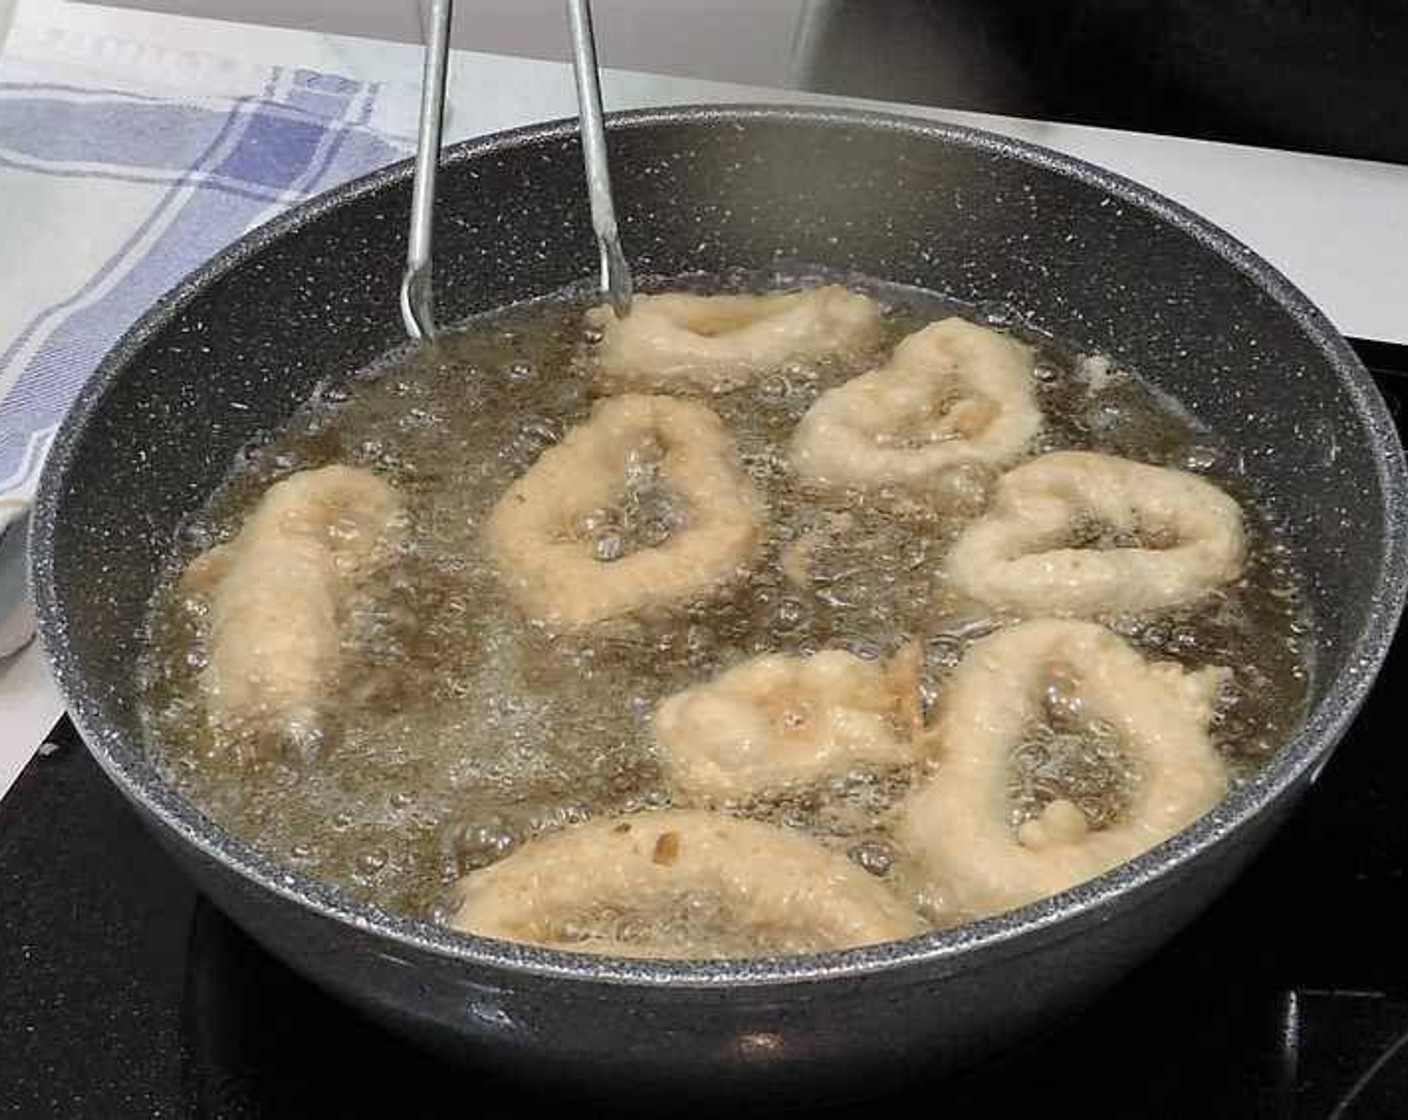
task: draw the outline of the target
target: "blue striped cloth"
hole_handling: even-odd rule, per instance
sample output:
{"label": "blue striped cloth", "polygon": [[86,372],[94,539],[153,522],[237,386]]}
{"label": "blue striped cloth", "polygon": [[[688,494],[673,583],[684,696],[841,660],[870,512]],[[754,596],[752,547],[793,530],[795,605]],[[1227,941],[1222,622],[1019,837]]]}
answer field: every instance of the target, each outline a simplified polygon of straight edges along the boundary
{"label": "blue striped cloth", "polygon": [[138,316],[186,273],[243,233],[296,202],[408,154],[404,138],[389,136],[373,125],[383,91],[378,86],[305,70],[238,68],[219,72],[221,93],[135,90],[131,81],[111,86],[83,84],[56,70],[6,59],[0,68],[0,233],[10,266],[0,278],[0,500],[24,496],[32,486],[53,429],[80,387],[109,347]]}

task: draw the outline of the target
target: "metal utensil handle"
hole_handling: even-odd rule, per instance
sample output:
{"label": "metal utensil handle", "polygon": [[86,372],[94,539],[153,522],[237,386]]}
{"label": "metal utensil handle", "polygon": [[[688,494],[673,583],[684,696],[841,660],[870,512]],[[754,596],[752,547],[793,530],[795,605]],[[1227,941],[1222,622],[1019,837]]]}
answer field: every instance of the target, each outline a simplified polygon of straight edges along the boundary
{"label": "metal utensil handle", "polygon": [[618,316],[624,317],[630,311],[633,289],[631,274],[621,246],[611,187],[599,77],[589,0],[567,0],[584,159],[590,201],[592,222],[599,248],[601,264],[601,286]]}
{"label": "metal utensil handle", "polygon": [[405,329],[414,341],[428,340],[435,335],[432,282],[432,226],[435,197],[435,182],[440,153],[448,62],[449,41],[454,0],[431,0],[429,29],[424,63],[418,136],[414,173],[406,268],[400,289],[400,306]]}

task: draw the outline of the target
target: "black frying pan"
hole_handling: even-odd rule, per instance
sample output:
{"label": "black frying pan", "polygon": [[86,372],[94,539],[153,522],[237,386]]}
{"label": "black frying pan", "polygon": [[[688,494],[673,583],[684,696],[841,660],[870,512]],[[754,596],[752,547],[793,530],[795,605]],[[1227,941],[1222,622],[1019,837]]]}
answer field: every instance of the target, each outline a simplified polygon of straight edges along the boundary
{"label": "black frying pan", "polygon": [[[376,1018],[451,1055],[492,1059],[502,1067],[629,1088],[688,1080],[716,1088],[857,1085],[864,1076],[956,1067],[1058,1020],[1151,953],[1209,903],[1267,841],[1322,767],[1373,680],[1399,615],[1405,584],[1405,464],[1382,401],[1351,351],[1318,312],[1267,264],[1197,217],[1121,178],[1046,151],[969,130],[887,117],[805,109],[678,109],[620,116],[611,123],[618,201],[637,273],[668,275],[803,261],[927,287],[976,304],[998,304],[1083,350],[1102,350],[1172,393],[1246,455],[1250,479],[1288,528],[1319,624],[1312,711],[1303,729],[1258,778],[1185,833],[1104,877],[1018,912],[903,943],[809,957],[728,963],[620,962],[469,938],[378,912],[268,860],[218,828],[164,785],[143,753],[133,666],[142,653],[145,606],[179,520],[205,502],[241,446],[282,423],[320,379],[361,367],[400,341],[396,301],[410,169],[401,165],[322,197],[250,235],[184,282],[134,328],[106,359],[63,426],[49,458],[34,519],[34,575],[42,633],[73,715],[96,758],[171,852],[219,905],[278,956]],[[469,143],[447,155],[436,234],[438,303],[445,321],[566,286],[595,268],[574,124],[559,122]]]}

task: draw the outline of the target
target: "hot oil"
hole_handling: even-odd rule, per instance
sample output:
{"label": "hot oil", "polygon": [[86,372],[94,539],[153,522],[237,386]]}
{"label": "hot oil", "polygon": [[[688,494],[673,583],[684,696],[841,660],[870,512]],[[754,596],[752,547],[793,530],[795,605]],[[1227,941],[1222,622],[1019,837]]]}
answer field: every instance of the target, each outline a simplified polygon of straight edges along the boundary
{"label": "hot oil", "polygon": [[675,947],[672,955],[689,956],[691,946],[707,945],[712,954],[729,957],[796,954],[822,951],[828,946],[803,919],[781,924],[763,924],[715,890],[683,891],[666,903],[647,910],[599,906],[564,916],[549,928],[533,931],[544,941],[566,948],[602,951],[611,947],[602,943],[602,938],[645,954],[657,953],[660,945]]}
{"label": "hot oil", "polygon": [[1026,820],[1039,817],[1050,803],[1061,798],[1076,804],[1091,829],[1105,828],[1122,820],[1128,810],[1136,787],[1142,776],[1138,761],[1124,751],[1117,730],[1105,721],[1090,717],[1083,709],[1076,668],[1058,665],[1048,671],[1040,715],[1025,740],[1011,752],[1008,775],[1009,823],[1014,829]]}
{"label": "hot oil", "polygon": [[[398,354],[320,391],[281,432],[243,456],[208,507],[186,526],[151,617],[147,734],[156,761],[184,794],[257,848],[389,910],[429,916],[455,878],[504,856],[536,834],[595,816],[672,804],[652,740],[651,713],[662,698],[755,654],[843,648],[865,658],[889,657],[913,637],[923,648],[922,698],[930,708],[970,642],[1006,622],[952,601],[937,575],[956,532],[984,506],[994,476],[980,467],[954,472],[933,506],[894,492],[836,500],[803,492],[788,479],[784,447],[798,420],[820,393],[873,365],[877,356],[790,366],[709,401],[737,441],[741,460],[769,505],[767,551],[754,578],[673,612],[607,622],[581,634],[555,637],[523,621],[483,553],[479,533],[506,487],[588,413],[595,396],[579,300],[570,294],[479,318],[424,350]],[[373,577],[350,611],[333,715],[319,740],[296,749],[249,752],[211,733],[199,699],[200,623],[173,580],[192,555],[234,534],[251,506],[278,477],[335,461],[375,469],[404,495],[411,525],[394,561]],[[1253,773],[1298,724],[1306,697],[1308,625],[1285,548],[1253,508],[1235,456],[1142,382],[1032,336],[1038,351],[1035,391],[1047,418],[1040,449],[1083,447],[1201,472],[1244,503],[1252,544],[1246,577],[1196,605],[1144,619],[1107,619],[1150,657],[1234,667],[1213,731],[1236,779]],[[899,859],[889,829],[912,769],[856,772],[724,807],[736,814],[803,829],[873,873],[891,879]],[[1047,724],[1015,755],[1012,787],[1013,825],[1059,795],[1076,800],[1096,827],[1117,816],[1138,776],[1098,728]],[[658,451],[642,446],[616,508],[585,512],[577,530],[606,562],[679,532],[681,512],[655,471]],[[886,304],[886,346],[927,322],[961,310],[932,294],[846,278]],[[797,277],[699,278],[699,290],[780,287]],[[678,935],[703,936],[686,906]]]}

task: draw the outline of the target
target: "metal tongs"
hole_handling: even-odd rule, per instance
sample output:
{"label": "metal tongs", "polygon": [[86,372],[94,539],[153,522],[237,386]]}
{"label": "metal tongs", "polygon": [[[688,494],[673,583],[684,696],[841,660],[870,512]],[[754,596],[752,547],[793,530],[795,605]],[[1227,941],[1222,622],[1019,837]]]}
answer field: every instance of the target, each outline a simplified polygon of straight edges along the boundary
{"label": "metal tongs", "polygon": [[[413,341],[428,341],[436,335],[432,279],[432,224],[443,121],[453,0],[431,0],[423,79],[406,266],[400,289],[400,305],[404,326]],[[632,277],[621,246],[611,187],[599,77],[589,0],[567,0],[585,168],[594,230],[600,250],[600,288],[620,318],[629,313],[633,292]]]}
{"label": "metal tongs", "polygon": [[624,318],[630,312],[633,290],[631,274],[621,246],[611,184],[598,68],[591,17],[590,0],[567,0],[571,30],[574,68],[584,160],[593,227],[598,244],[600,259],[600,285],[618,317]]}

